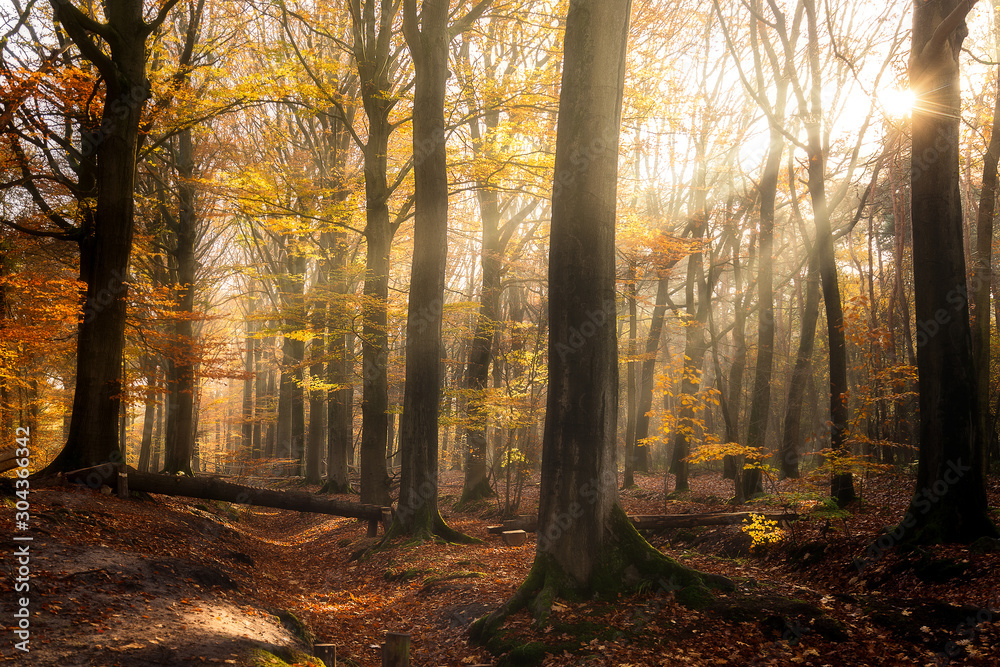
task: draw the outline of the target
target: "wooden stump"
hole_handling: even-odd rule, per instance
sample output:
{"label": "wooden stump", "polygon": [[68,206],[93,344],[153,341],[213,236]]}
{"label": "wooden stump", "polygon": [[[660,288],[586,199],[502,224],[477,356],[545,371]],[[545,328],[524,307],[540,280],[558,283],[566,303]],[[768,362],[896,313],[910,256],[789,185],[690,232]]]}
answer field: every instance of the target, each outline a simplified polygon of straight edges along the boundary
{"label": "wooden stump", "polygon": [[524,545],[526,543],[527,533],[523,530],[512,530],[508,531],[503,531],[502,536],[503,540],[507,546],[515,547]]}
{"label": "wooden stump", "polygon": [[119,463],[117,467],[117,496],[120,498],[129,498],[127,469],[123,463]]}
{"label": "wooden stump", "polygon": [[386,642],[382,644],[382,667],[410,667],[409,655],[410,641],[410,635],[401,633],[386,633]]}
{"label": "wooden stump", "polygon": [[336,667],[337,662],[336,655],[336,646],[333,644],[315,644],[313,648],[314,657],[318,658],[323,661],[326,667]]}

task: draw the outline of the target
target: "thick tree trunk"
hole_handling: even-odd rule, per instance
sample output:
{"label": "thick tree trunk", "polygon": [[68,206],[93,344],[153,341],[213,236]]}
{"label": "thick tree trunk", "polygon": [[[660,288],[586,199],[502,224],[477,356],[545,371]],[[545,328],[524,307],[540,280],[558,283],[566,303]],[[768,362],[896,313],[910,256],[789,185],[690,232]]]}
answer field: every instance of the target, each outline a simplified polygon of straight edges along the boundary
{"label": "thick tree trunk", "polygon": [[306,327],[304,292],[306,261],[296,239],[285,237],[284,242],[286,273],[279,278],[281,293],[283,328],[282,353],[277,422],[277,433],[275,457],[291,461],[286,474],[301,475],[305,446],[305,399],[304,378],[305,342],[299,335]]}
{"label": "thick tree trunk", "polygon": [[531,602],[538,622],[546,621],[555,595],[614,594],[645,579],[663,579],[678,587],[694,586],[703,591],[703,578],[652,548],[631,525],[618,502],[616,460],[618,401],[618,361],[616,317],[615,225],[618,141],[630,3],[626,0],[571,0],[567,20],[556,145],[549,266],[549,313],[548,390],[539,497],[539,535],[533,568],[516,594],[497,611],[473,625],[473,637],[490,637],[509,614]]}
{"label": "thick tree trunk", "polygon": [[101,131],[84,138],[83,153],[86,160],[96,159],[96,210],[91,228],[84,227],[80,247],[80,278],[86,285],[77,343],[77,376],[68,438],[65,447],[45,471],[62,471],[123,459],[118,444],[117,431],[122,389],[121,377],[126,317],[127,274],[134,230],[134,187],[139,126],[143,106],[151,93],[145,70],[148,28],[143,19],[144,3],[139,0],[125,0],[107,4],[103,32],[116,35],[112,56],[103,55],[94,44],[92,32],[84,27],[84,14],[71,3],[51,0],[54,17],[101,73],[104,84]]}
{"label": "thick tree trunk", "polygon": [[915,4],[911,61],[911,86],[917,94],[912,120],[913,160],[911,174],[915,315],[921,329],[916,346],[919,378],[920,454],[915,495],[899,529],[902,540],[920,543],[969,542],[985,535],[996,536],[998,532],[990,519],[984,480],[983,445],[978,432],[976,385],[967,295],[959,172],[959,123],[960,113],[959,60],[962,42],[968,31],[964,19],[971,6],[961,0]]}
{"label": "thick tree trunk", "polygon": [[441,333],[447,258],[448,192],[444,108],[449,52],[449,0],[423,0],[418,16],[415,0],[404,0],[404,34],[414,62],[415,74],[413,117],[414,176],[415,198],[414,242],[406,330],[406,366],[402,416],[400,422],[401,469],[399,502],[390,537],[396,532],[427,540],[433,533],[452,541],[465,537],[447,527],[440,515],[437,504],[438,466],[438,421],[441,391],[442,355]]}
{"label": "thick tree trunk", "polygon": [[[746,364],[746,339],[745,335],[747,306],[746,297],[740,298],[743,293],[743,272],[740,257],[740,235],[733,229],[732,261],[734,269],[734,293],[739,299],[735,311],[732,335],[734,348],[733,358],[729,371],[728,399],[727,404],[731,419],[727,423],[727,442],[739,442],[741,407],[743,403],[743,393]],[[737,465],[736,456],[726,455],[723,462],[723,479],[737,480],[740,472]],[[736,489],[738,496],[742,491],[742,487]],[[751,243],[750,253],[753,254],[754,248]]]}
{"label": "thick tree trunk", "polygon": [[[990,390],[991,291],[992,279],[992,248],[998,184],[998,163],[1000,159],[1000,87],[995,96],[990,142],[984,157],[982,184],[977,221],[975,264],[972,278],[974,325],[973,333],[974,365],[976,373],[976,385],[979,438],[986,452],[987,460],[994,440],[994,423],[991,417]],[[995,52],[1000,58],[1000,2],[993,0]]]}

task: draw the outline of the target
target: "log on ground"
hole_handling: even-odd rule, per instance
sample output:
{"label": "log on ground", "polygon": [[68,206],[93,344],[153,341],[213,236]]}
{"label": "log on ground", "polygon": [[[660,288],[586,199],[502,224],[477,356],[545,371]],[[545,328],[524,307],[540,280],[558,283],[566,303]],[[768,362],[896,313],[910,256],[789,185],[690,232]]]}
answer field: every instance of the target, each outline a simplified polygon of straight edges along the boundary
{"label": "log on ground", "polygon": [[[128,467],[128,490],[133,491],[229,502],[361,519],[369,521],[369,533],[381,522],[384,530],[391,518],[391,510],[376,505],[355,503],[319,496],[308,492],[282,491],[255,488],[211,478],[141,473]],[[88,480],[89,468],[66,475],[68,479]],[[108,477],[117,473],[108,470]]]}

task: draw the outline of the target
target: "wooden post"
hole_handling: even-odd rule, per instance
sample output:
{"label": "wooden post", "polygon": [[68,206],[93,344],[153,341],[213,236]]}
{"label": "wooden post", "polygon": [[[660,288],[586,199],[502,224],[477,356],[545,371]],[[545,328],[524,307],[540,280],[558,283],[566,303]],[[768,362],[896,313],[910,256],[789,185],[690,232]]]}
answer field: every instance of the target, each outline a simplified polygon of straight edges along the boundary
{"label": "wooden post", "polygon": [[378,533],[378,529],[379,521],[374,519],[368,521],[367,537],[376,537]]}
{"label": "wooden post", "polygon": [[382,667],[410,667],[410,662],[409,657],[410,635],[401,633],[386,633],[386,642],[382,644]]}
{"label": "wooden post", "polygon": [[336,646],[333,644],[315,644],[313,648],[314,657],[319,658],[328,667],[336,667],[337,663],[336,652]]}
{"label": "wooden post", "polygon": [[117,496],[120,498],[129,498],[128,482],[127,469],[124,463],[119,463],[117,466]]}

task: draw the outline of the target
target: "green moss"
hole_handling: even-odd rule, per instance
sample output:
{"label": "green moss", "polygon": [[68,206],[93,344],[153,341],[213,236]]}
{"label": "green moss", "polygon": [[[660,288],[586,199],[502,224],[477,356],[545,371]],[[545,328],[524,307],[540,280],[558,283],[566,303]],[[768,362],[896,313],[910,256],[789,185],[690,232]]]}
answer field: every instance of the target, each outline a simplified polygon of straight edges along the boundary
{"label": "green moss", "polygon": [[688,608],[698,610],[703,609],[711,605],[714,601],[715,597],[707,587],[703,585],[698,584],[687,586],[676,593],[676,598],[679,603]]}
{"label": "green moss", "polygon": [[289,631],[303,642],[307,646],[311,649],[314,643],[315,638],[308,626],[289,611],[280,611],[277,615],[279,620]]}
{"label": "green moss", "polygon": [[498,662],[498,667],[532,667],[540,664],[550,650],[546,644],[539,642],[531,642],[513,648],[510,652],[505,654]]}
{"label": "green moss", "polygon": [[248,652],[240,663],[252,667],[325,667],[322,661],[301,651],[290,649],[276,649],[275,654],[259,647]]}
{"label": "green moss", "polygon": [[474,578],[484,578],[486,573],[469,571],[458,571],[455,572],[429,577],[423,581],[423,585],[426,586],[441,582],[459,579]]}

